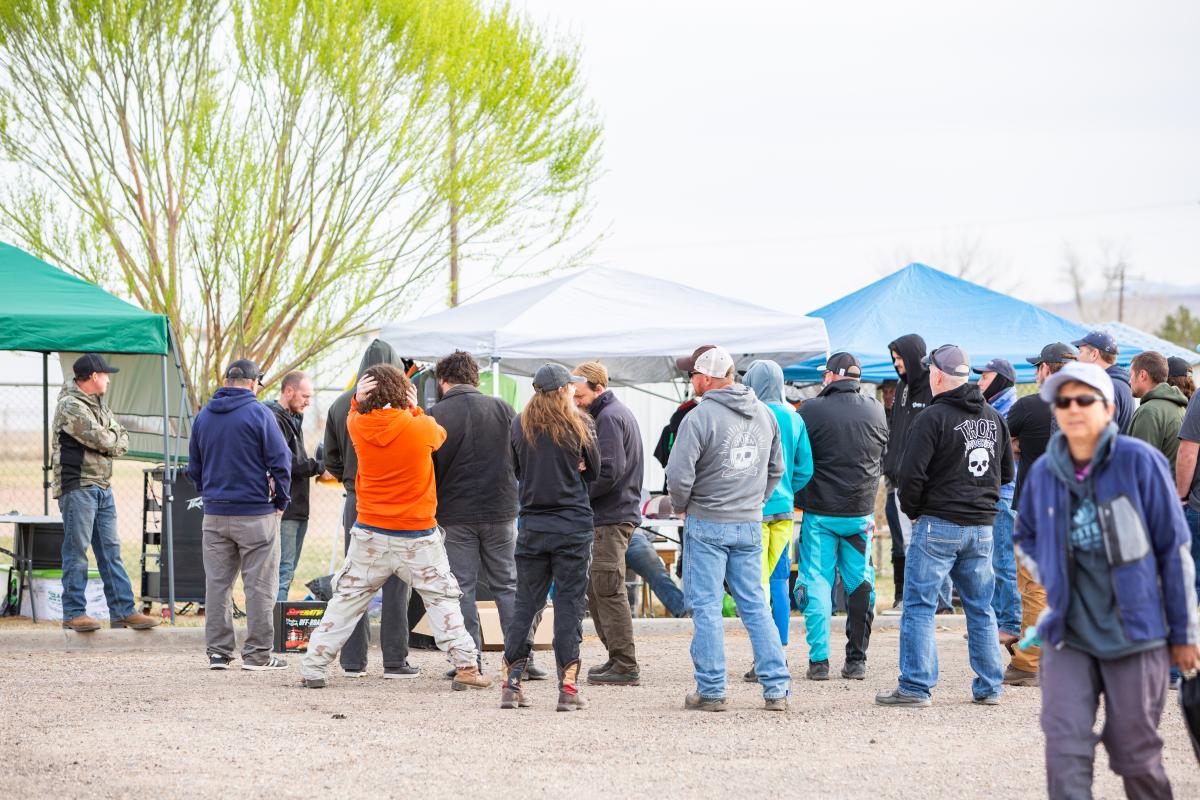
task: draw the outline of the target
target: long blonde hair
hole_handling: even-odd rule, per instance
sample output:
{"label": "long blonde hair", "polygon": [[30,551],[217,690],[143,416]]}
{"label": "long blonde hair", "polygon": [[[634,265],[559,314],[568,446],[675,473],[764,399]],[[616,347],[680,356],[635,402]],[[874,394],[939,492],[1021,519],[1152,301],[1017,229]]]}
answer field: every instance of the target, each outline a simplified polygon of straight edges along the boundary
{"label": "long blonde hair", "polygon": [[521,423],[524,436],[530,444],[535,444],[540,435],[546,434],[557,447],[569,450],[577,450],[592,440],[594,434],[590,419],[586,417],[572,404],[566,387],[548,393],[537,391],[521,413]]}

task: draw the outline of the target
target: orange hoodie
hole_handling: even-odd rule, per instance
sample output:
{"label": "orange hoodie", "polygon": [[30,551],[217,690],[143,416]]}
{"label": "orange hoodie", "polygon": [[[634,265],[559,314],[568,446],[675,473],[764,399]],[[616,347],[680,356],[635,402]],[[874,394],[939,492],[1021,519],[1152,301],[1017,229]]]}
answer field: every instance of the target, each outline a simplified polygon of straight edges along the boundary
{"label": "orange hoodie", "polygon": [[436,491],[432,453],[446,440],[447,432],[417,406],[407,410],[388,408],[374,410],[367,414],[358,414],[356,400],[352,398],[347,421],[348,430],[358,458],[358,467],[355,482],[358,522],[369,526],[392,530],[426,530],[436,526]]}

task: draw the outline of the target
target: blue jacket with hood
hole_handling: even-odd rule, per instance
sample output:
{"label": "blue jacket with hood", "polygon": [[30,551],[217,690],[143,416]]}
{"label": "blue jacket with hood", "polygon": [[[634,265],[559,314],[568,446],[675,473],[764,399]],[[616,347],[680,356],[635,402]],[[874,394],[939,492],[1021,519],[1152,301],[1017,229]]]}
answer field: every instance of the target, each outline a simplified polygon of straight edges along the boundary
{"label": "blue jacket with hood", "polygon": [[[1114,594],[1125,633],[1133,643],[1165,638],[1170,645],[1196,644],[1200,636],[1189,530],[1163,455],[1142,441],[1118,434],[1116,422],[1110,423],[1093,460],[1089,478],[1101,521]],[[1038,634],[1048,644],[1058,648],[1064,643],[1071,582],[1070,532],[1071,498],[1073,470],[1065,437],[1061,432],[1054,433],[1045,455],[1034,463],[1022,488],[1014,540],[1019,556],[1046,590],[1047,605],[1038,622]]]}
{"label": "blue jacket with hood", "polygon": [[785,473],[763,509],[764,517],[793,512],[795,496],[809,481],[814,473],[811,446],[804,421],[792,406],[786,402],[784,395],[784,379],[782,369],[776,362],[768,360],[756,360],[748,367],[742,382],[753,390],[758,399],[769,407],[778,421],[785,467]]}
{"label": "blue jacket with hood", "polygon": [[203,499],[204,514],[234,516],[259,516],[286,509],[289,502],[292,455],[272,412],[248,389],[224,387],[217,391],[194,420],[190,436],[188,474]]}
{"label": "blue jacket with hood", "polygon": [[1113,419],[1117,423],[1120,434],[1127,434],[1130,426],[1135,409],[1135,405],[1130,383],[1130,375],[1127,369],[1118,365],[1113,365],[1106,368],[1106,372],[1113,380],[1115,410]]}

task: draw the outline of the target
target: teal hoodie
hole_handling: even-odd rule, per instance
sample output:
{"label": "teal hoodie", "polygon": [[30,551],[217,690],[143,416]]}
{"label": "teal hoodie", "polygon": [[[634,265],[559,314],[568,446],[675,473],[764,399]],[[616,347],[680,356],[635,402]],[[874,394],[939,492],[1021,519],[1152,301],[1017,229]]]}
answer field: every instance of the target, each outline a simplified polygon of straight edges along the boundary
{"label": "teal hoodie", "polygon": [[763,509],[764,517],[793,512],[795,495],[809,482],[813,473],[813,464],[811,447],[804,421],[792,406],[786,402],[784,395],[784,379],[782,369],[776,362],[768,360],[758,360],[749,365],[742,382],[752,389],[757,397],[771,409],[779,424],[785,467],[785,474]]}

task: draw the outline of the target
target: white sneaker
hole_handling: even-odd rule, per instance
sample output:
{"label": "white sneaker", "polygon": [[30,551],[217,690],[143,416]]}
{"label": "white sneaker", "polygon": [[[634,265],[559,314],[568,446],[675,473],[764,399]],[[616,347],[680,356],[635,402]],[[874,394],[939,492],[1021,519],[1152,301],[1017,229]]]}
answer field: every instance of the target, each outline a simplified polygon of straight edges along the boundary
{"label": "white sneaker", "polygon": [[349,678],[364,678],[368,676],[366,669],[361,671],[343,671],[344,677]]}
{"label": "white sneaker", "polygon": [[903,604],[901,601],[891,608],[883,610],[880,614],[880,616],[901,616],[903,612]]}

